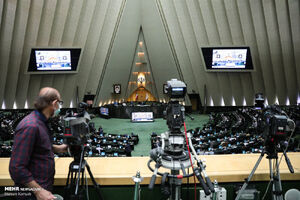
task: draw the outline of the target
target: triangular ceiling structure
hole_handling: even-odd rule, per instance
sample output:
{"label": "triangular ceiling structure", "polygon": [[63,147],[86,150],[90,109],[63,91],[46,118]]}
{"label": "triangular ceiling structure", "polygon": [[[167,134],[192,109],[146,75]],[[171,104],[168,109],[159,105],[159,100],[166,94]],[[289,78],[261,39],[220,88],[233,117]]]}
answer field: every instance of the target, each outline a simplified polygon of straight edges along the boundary
{"label": "triangular ceiling structure", "polygon": [[[125,98],[129,101],[135,100],[136,101],[154,101],[157,99],[158,95],[157,89],[155,83],[151,66],[148,55],[146,43],[144,39],[143,31],[141,26],[136,46],[136,50],[134,56],[131,68],[127,87],[125,95]],[[139,96],[138,90],[145,94],[143,95],[145,96]],[[130,97],[135,96],[134,99]],[[132,94],[135,93],[137,94]]]}
{"label": "triangular ceiling structure", "polygon": [[[181,79],[182,75],[175,62],[174,57],[174,53],[170,47],[170,43],[169,38],[166,32],[166,28],[163,22],[155,1],[139,0],[131,0],[126,2],[124,10],[120,19],[119,24],[113,39],[113,44],[107,56],[107,61],[103,68],[102,73],[96,93],[95,106],[102,105],[112,102],[126,101],[127,99],[137,87],[137,85],[133,86],[137,81],[137,75],[134,74],[137,67],[135,64],[139,48],[139,42],[143,42],[144,59],[147,64],[144,69],[147,73],[145,79],[152,84],[147,84],[146,89],[151,92],[158,102],[168,98],[163,92],[163,84],[167,81],[173,78]],[[113,85],[120,84],[121,86],[121,94],[113,94]],[[130,86],[130,82],[131,82],[136,82]]]}

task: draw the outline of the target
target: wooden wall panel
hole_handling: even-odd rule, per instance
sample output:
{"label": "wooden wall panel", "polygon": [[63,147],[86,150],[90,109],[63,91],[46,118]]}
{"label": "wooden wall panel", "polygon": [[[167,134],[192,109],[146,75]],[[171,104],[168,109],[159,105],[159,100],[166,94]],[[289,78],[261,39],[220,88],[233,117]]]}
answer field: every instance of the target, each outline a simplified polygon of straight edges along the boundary
{"label": "wooden wall panel", "polygon": [[[57,88],[61,93],[65,103],[64,107],[69,107],[71,102],[75,103],[75,89],[79,85],[80,100],[86,92],[98,93],[95,105],[111,99],[111,77],[113,72],[130,70],[132,62],[121,63],[122,52],[112,54],[114,48],[123,47],[123,52],[132,45],[126,46],[126,28],[142,26],[159,98],[166,99],[159,87],[169,78],[182,78],[188,85],[189,94],[193,90],[200,94],[201,101],[204,102],[204,85],[207,85],[207,94],[208,106],[211,98],[215,106],[221,105],[223,97],[225,105],[231,106],[234,98],[236,105],[242,105],[245,98],[248,105],[253,105],[254,93],[264,92],[269,104],[273,104],[277,96],[280,104],[286,104],[288,98],[291,104],[295,104],[300,90],[300,6],[299,0],[183,0],[147,0],[136,2],[132,0],[91,0],[87,1],[77,0],[55,0],[51,1],[41,0],[2,0],[0,4],[0,105],[5,100],[7,108],[12,108],[15,101],[18,108],[23,108],[26,101],[31,108],[34,98],[41,87],[50,86]],[[38,46],[45,47],[81,47],[82,51],[78,74],[32,75],[26,74],[31,48]],[[210,73],[205,71],[201,48],[208,46],[250,46],[254,65],[256,71],[245,73]],[[130,20],[121,26],[123,16],[133,14],[134,11],[139,20]],[[127,75],[124,79],[122,85],[126,85]],[[126,10],[122,11],[127,5],[131,7]],[[135,10],[138,2],[140,10]]]}
{"label": "wooden wall panel", "polygon": [[[206,30],[207,37],[207,41],[199,47],[199,48],[207,46],[217,46],[219,41],[219,36],[216,30],[216,25],[214,16],[212,12],[211,13],[212,7],[209,2],[211,1],[204,0],[206,1],[198,0],[199,7],[200,11],[202,14],[203,25],[205,25],[201,28]],[[214,103],[214,105],[220,105],[221,101],[221,90],[217,73],[209,73],[205,72],[207,77],[207,84],[206,84],[209,97]],[[205,65],[203,59],[202,61],[202,65]]]}
{"label": "wooden wall panel", "polygon": [[[88,33],[87,40],[86,42],[84,51],[82,53],[81,66],[84,66],[78,70],[80,70],[80,71],[77,77],[77,84],[79,87],[79,95],[81,96],[85,94],[83,94],[86,90],[89,92],[95,93],[95,89],[94,92],[90,87],[86,87],[87,85],[87,81],[88,83],[90,78],[91,79],[90,75],[94,73],[97,73],[99,66],[97,68],[93,68],[95,65],[96,60],[100,58],[96,55],[103,55],[96,50],[102,45],[100,44],[99,43],[103,29],[103,25],[107,15],[109,3],[109,1],[107,0],[103,1],[97,1],[91,22],[91,26]],[[91,83],[88,85],[92,85]]]}
{"label": "wooden wall panel", "polygon": [[[109,1],[108,10],[106,14],[105,19],[101,33],[100,39],[97,46],[96,52],[96,56],[93,63],[92,69],[89,76],[85,86],[86,91],[90,90],[97,95],[95,105],[99,105],[99,102],[103,100],[107,100],[111,98],[111,90],[112,84],[108,84],[108,86],[104,87],[104,84],[107,84],[104,80],[108,77],[110,81],[115,78],[109,74],[111,73],[106,73],[107,67],[108,69],[110,59],[114,60],[118,60],[118,56],[116,57],[112,57],[112,52],[114,45],[114,43],[118,33],[120,21],[123,14],[123,10],[125,5],[126,0],[119,0],[117,1]],[[131,65],[126,65],[129,73]],[[113,66],[119,68],[123,68],[123,65]],[[125,77],[127,78],[128,76],[126,73]],[[102,86],[104,89],[105,91],[102,90]],[[118,73],[116,69],[116,75]]]}
{"label": "wooden wall panel", "polygon": [[[241,25],[240,17],[236,1],[232,0],[226,0],[224,5],[225,6],[226,14],[228,20],[228,24],[232,40],[232,42],[231,40],[232,45],[245,45],[244,34],[243,36]],[[235,101],[235,105],[237,105],[241,106],[243,103],[244,92],[244,88],[247,88],[247,93],[249,93],[253,95],[253,88],[251,87],[246,87],[248,86],[252,86],[251,74],[249,73],[232,73],[228,76],[230,76],[230,82],[232,89],[232,97]],[[248,83],[247,80],[251,80]],[[233,103],[232,101],[231,106]]]}
{"label": "wooden wall panel", "polygon": [[[241,74],[242,78],[242,83],[244,94],[245,99],[247,104],[249,105],[253,104],[253,99],[254,101],[253,95],[256,93],[265,93],[264,78],[263,80],[262,68],[257,45],[257,41],[253,21],[252,15],[249,3],[248,1],[237,1],[237,8],[239,13],[241,24],[242,33],[244,36],[244,43],[245,45],[249,45],[251,49],[252,59],[253,65],[254,63],[255,71],[251,72],[249,76]],[[249,92],[249,90],[251,91],[252,90],[254,92]],[[251,78],[252,80],[252,85],[251,82]],[[253,31],[248,31],[251,30]]]}
{"label": "wooden wall panel", "polygon": [[[29,83],[31,78],[36,78],[33,76],[31,77],[30,75],[26,73],[28,67],[29,57],[31,50],[31,48],[36,46],[36,42],[38,37],[39,28],[43,9],[44,1],[35,0],[31,0],[27,25],[24,42],[23,53],[21,59],[20,70],[18,76],[16,95],[16,101],[19,108],[21,108],[26,105],[25,104],[26,100],[30,108],[33,103],[32,100],[34,97],[30,98],[27,99],[27,97],[29,90],[33,89],[34,90],[36,88],[31,88],[29,87]],[[40,84],[39,80],[36,84],[32,83],[34,85]],[[18,58],[13,58],[16,59],[20,59]],[[37,94],[34,94],[35,97]]]}
{"label": "wooden wall panel", "polygon": [[16,13],[17,1],[15,0],[5,0],[3,4],[3,8],[1,24],[0,35],[0,88],[0,99],[1,105],[4,98],[5,90],[5,86],[7,75],[7,74],[9,67],[9,60],[11,52],[11,47],[13,38],[13,34],[15,19]]}
{"label": "wooden wall panel", "polygon": [[[37,35],[36,44],[34,44],[38,47],[48,47],[49,45],[50,38],[53,22],[56,6],[57,1],[53,1],[45,1],[41,12],[41,18]],[[33,107],[33,102],[41,87],[50,86],[52,85],[52,79],[51,75],[32,75],[31,76],[29,83],[29,89],[27,95],[28,102],[30,107]],[[47,81],[43,81],[44,77],[46,76]],[[45,85],[47,82],[51,84]]]}
{"label": "wooden wall panel", "polygon": [[[184,12],[184,8],[183,1],[167,2],[169,1],[161,1],[161,3],[166,21],[168,25],[168,29],[170,33],[176,54],[172,54],[178,59],[178,64],[183,77],[183,81],[189,86],[187,89],[189,94],[193,90],[198,91],[197,85],[195,83],[195,79],[187,49],[187,41],[191,39],[188,36],[188,30],[192,28],[185,26],[186,22],[185,23],[186,12]],[[183,26],[187,29],[183,29],[182,27]]]}
{"label": "wooden wall panel", "polygon": [[295,65],[295,69],[297,77],[297,87],[298,95],[300,95],[300,50],[300,5],[300,1],[296,0],[288,0],[289,18],[291,26],[290,25],[292,37],[292,46],[294,54]]}
{"label": "wooden wall panel", "polygon": [[[91,27],[91,23],[93,15],[93,14],[95,10],[96,1],[92,0],[94,1],[81,1],[79,6],[74,7],[74,13],[73,13],[76,17],[77,18],[72,27],[73,28],[68,31],[75,31],[75,32],[71,46],[76,47],[80,47],[82,52],[81,57],[81,59],[84,57],[83,54],[85,50],[88,33]],[[79,69],[79,73],[75,75],[65,75],[65,79],[64,87],[62,91],[63,95],[64,95],[63,98],[66,103],[65,106],[68,107],[71,103],[72,100],[75,105],[76,99],[76,90],[77,86],[79,86],[78,78],[80,75],[80,73],[87,73],[88,71],[88,66],[81,64],[81,60],[80,60],[78,65]],[[82,97],[78,100],[82,101]],[[79,14],[75,13],[79,12]]]}
{"label": "wooden wall panel", "polygon": [[[230,32],[224,5],[222,1],[211,1],[211,4],[214,17],[216,25],[216,30],[214,30],[218,33],[219,37],[219,41],[216,37],[216,39],[218,42],[218,46],[231,46],[232,44],[232,38]],[[231,74],[227,73],[218,73],[219,85],[221,92],[221,101],[219,105],[221,104],[222,105],[224,99],[225,106],[226,105],[231,105],[232,90],[230,81],[231,77]]]}
{"label": "wooden wall panel", "polygon": [[[223,96],[225,105],[232,105],[232,98],[234,98],[236,105],[242,105],[245,98],[248,105],[253,105],[254,95],[259,92],[263,92],[271,105],[275,102],[275,97],[278,97],[280,104],[286,104],[286,99],[289,97],[291,104],[295,103],[298,89],[297,85],[298,77],[296,77],[297,71],[297,58],[295,58],[295,51],[298,51],[295,44],[299,37],[299,20],[295,20],[299,14],[299,2],[292,0],[288,1],[266,0],[247,0],[243,1],[229,0],[220,0],[210,1],[206,0],[182,1],[169,0],[162,2],[164,13],[174,13],[171,15],[165,14],[169,27],[179,27],[180,29],[170,29],[170,35],[175,46],[182,42],[177,36],[184,32],[182,37],[187,41],[197,43],[199,49],[206,46],[250,46],[254,65],[255,71],[247,73],[208,73],[204,71],[192,72],[203,77],[200,81],[196,81],[198,89],[207,84],[208,92],[208,100],[211,96],[215,105],[221,105]],[[184,46],[180,46],[177,54],[182,54],[190,48],[186,42]],[[189,12],[184,14],[191,16],[188,22],[183,13],[186,6]],[[189,29],[195,31],[196,38],[188,34]],[[188,63],[188,61],[181,61],[187,57],[178,57],[180,63]],[[200,66],[204,64],[203,60],[198,62]],[[172,6],[172,3],[180,5],[176,7]],[[180,16],[176,21],[175,16]],[[197,36],[201,34],[201,39]],[[186,67],[181,64],[181,68]],[[184,78],[190,76],[186,74]],[[185,24],[180,22],[184,20]],[[191,63],[192,57],[189,57]]]}
{"label": "wooden wall panel", "polygon": [[[103,0],[100,1],[96,0],[85,1],[79,0],[50,1],[42,0],[24,0],[20,1],[12,0],[6,0],[0,2],[0,70],[1,74],[0,95],[0,102],[6,101],[6,108],[12,108],[15,100],[18,108],[24,108],[26,100],[30,108],[32,108],[34,99],[41,87],[51,86],[56,88],[60,91],[65,102],[65,107],[69,107],[72,100],[74,105],[76,86],[80,85],[81,96],[88,91],[94,89],[94,93],[99,83],[99,79],[103,63],[96,61],[107,56],[107,48],[103,48],[104,44],[109,44],[112,31],[115,26],[116,21],[122,0],[115,1]],[[26,73],[28,66],[30,52],[32,47],[78,47],[82,48],[81,61],[78,74],[56,74],[32,75]]]}
{"label": "wooden wall panel", "polygon": [[[184,35],[186,42],[186,46],[189,56],[196,83],[196,87],[198,88],[198,91],[194,91],[199,93],[202,105],[204,104],[204,85],[207,81],[206,73],[204,73],[204,67],[201,63],[201,49],[199,48],[199,44],[204,42],[207,35],[205,31],[202,27],[200,19],[201,15],[202,14],[194,11],[196,10],[198,5],[196,1],[195,1],[191,4],[189,4],[185,3],[189,0],[186,0],[184,5],[182,6],[186,9],[185,16],[186,14],[186,19],[183,25],[181,26],[185,26],[183,31],[186,32],[182,35]],[[195,26],[192,25],[195,24]],[[189,27],[191,28],[186,28]]]}
{"label": "wooden wall panel", "polygon": [[[8,69],[6,82],[5,84],[5,88],[9,88],[10,89],[5,89],[5,95],[4,95],[7,108],[12,107],[15,100],[15,96],[17,87],[18,76],[20,69],[21,57],[22,57],[24,41],[24,36],[26,32],[27,23],[29,12],[30,4],[30,0],[25,0],[23,1],[18,1],[16,13],[16,17],[14,25],[14,30],[13,34],[12,47],[9,59]],[[16,103],[17,107],[19,107],[20,106]],[[22,108],[25,105],[21,105]]]}
{"label": "wooden wall panel", "polygon": [[286,79],[286,88],[285,88],[287,92],[286,98],[288,98],[291,104],[296,104],[297,96],[296,92],[294,91],[297,91],[297,78],[296,69],[293,67],[289,67],[291,66],[295,66],[294,54],[293,50],[293,46],[291,30],[291,24],[289,19],[288,6],[287,1],[283,1],[277,0],[275,2],[278,25],[280,41],[283,64],[282,66],[284,70]]}
{"label": "wooden wall panel", "polygon": [[[286,99],[287,94],[286,91],[286,79],[283,67],[281,48],[279,34],[276,12],[275,8],[275,4],[273,0],[263,0],[262,3],[264,14],[268,43],[268,47],[270,52],[271,66],[272,67],[275,85],[275,96],[278,97],[279,103],[284,104]],[[272,103],[274,102],[270,101],[268,102]]]}
{"label": "wooden wall panel", "polygon": [[[68,15],[71,5],[71,0],[66,0],[64,1],[58,1],[57,4],[56,13],[52,30],[51,31],[51,37],[49,42],[49,46],[52,47],[60,47],[62,46],[63,38],[66,26],[64,25],[67,23]],[[53,84],[52,86],[57,89],[61,94],[62,92],[64,87],[65,79],[65,75],[52,75],[53,77]],[[68,105],[67,101],[64,106],[68,106]]]}

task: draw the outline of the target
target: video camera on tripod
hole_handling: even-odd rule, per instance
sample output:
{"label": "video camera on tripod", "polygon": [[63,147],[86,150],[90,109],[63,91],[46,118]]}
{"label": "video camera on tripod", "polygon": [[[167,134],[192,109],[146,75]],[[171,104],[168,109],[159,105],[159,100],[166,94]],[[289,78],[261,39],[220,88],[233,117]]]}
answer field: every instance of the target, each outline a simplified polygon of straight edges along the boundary
{"label": "video camera on tripod", "polygon": [[262,126],[264,130],[263,134],[265,139],[264,144],[264,149],[255,165],[250,174],[243,185],[240,191],[239,191],[235,200],[240,200],[241,197],[265,154],[267,154],[267,158],[269,161],[270,176],[270,180],[272,191],[272,200],[283,200],[282,190],[282,186],[280,176],[279,167],[281,159],[278,162],[278,152],[282,151],[286,161],[288,167],[290,172],[294,174],[294,170],[290,161],[286,153],[288,146],[290,140],[295,129],[295,124],[293,120],[289,118],[289,116],[277,106],[273,105],[265,108],[262,112]]}
{"label": "video camera on tripod", "polygon": [[95,180],[89,166],[87,162],[84,158],[86,152],[88,148],[87,141],[88,143],[90,133],[95,130],[94,123],[89,122],[91,119],[89,114],[87,113],[86,109],[88,105],[86,103],[80,102],[77,109],[77,114],[73,113],[73,111],[68,111],[66,115],[63,118],[62,123],[63,121],[64,138],[69,147],[69,153],[74,157],[74,161],[70,162],[69,169],[65,191],[64,199],[80,200],[85,198],[88,199],[88,193],[85,189],[87,186],[87,179],[84,178],[86,168],[95,188],[99,198],[101,200],[103,199],[100,191],[99,186]]}
{"label": "video camera on tripod", "polygon": [[[263,132],[265,140],[265,150],[269,153],[268,157],[276,158],[277,154],[277,150],[276,148],[282,144],[282,142],[286,141],[292,132],[295,128],[295,124],[293,120],[289,118],[285,112],[281,110],[278,106],[272,105],[273,106],[269,106],[263,110],[263,122],[264,132]],[[279,148],[278,150],[280,150],[284,151],[285,150]]]}
{"label": "video camera on tripod", "polygon": [[[178,102],[184,100],[186,93],[186,84],[183,82],[176,79],[173,79],[167,82],[167,93],[170,98],[170,100],[164,113],[168,125],[169,131],[161,134],[161,139],[162,145],[150,151],[150,159],[148,162],[148,167],[153,173],[149,186],[149,189],[153,189],[157,175],[163,176],[162,177],[163,194],[173,200],[179,200],[181,197],[181,189],[182,179],[190,177],[194,175],[197,177],[206,195],[208,195],[214,192],[214,187],[205,171],[205,166],[202,161],[198,158],[195,150],[193,146],[190,133],[185,134],[180,128],[184,125],[185,113],[185,108]],[[161,167],[163,167],[171,170],[171,173],[161,173],[157,170]],[[189,174],[186,173],[186,169],[191,167],[193,168],[193,173]],[[170,187],[166,187],[166,179],[168,178]],[[191,153],[185,150],[185,146],[191,149]],[[155,162],[155,170],[151,166],[151,162]],[[194,166],[196,160],[197,166]],[[182,176],[180,173],[182,170]]]}

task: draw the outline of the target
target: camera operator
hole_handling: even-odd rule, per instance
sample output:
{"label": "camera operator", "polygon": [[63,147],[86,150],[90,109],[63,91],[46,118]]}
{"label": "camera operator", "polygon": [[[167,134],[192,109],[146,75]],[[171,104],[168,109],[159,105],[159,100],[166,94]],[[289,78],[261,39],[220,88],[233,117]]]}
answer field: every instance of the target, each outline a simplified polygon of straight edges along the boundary
{"label": "camera operator", "polygon": [[53,187],[54,177],[55,172],[54,153],[59,153],[66,152],[68,147],[66,144],[58,145],[52,145],[53,138],[49,130],[48,119],[58,115],[60,111],[59,105],[62,105],[59,92],[53,88],[47,87],[41,89],[38,96],[35,101],[34,105],[36,109],[23,119],[17,126],[14,137],[14,143],[9,168],[9,170],[11,177],[15,183],[15,185],[21,188],[26,188],[33,193],[31,193],[31,197],[19,195],[16,199],[26,199],[49,200],[56,199],[51,192]]}

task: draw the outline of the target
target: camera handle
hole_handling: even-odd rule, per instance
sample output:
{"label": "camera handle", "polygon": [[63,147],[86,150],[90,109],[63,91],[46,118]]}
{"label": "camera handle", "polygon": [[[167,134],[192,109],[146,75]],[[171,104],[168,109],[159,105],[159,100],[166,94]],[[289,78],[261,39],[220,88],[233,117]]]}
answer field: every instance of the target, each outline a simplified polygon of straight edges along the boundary
{"label": "camera handle", "polygon": [[161,165],[159,161],[157,161],[155,165],[154,173],[153,174],[151,178],[150,183],[148,187],[151,191],[152,190],[155,184],[156,178],[158,172],[158,168],[159,169]]}

